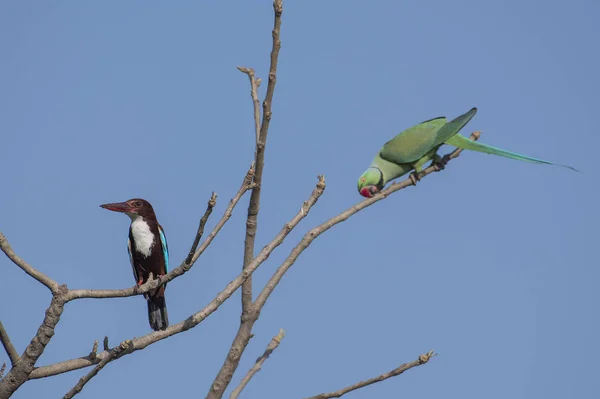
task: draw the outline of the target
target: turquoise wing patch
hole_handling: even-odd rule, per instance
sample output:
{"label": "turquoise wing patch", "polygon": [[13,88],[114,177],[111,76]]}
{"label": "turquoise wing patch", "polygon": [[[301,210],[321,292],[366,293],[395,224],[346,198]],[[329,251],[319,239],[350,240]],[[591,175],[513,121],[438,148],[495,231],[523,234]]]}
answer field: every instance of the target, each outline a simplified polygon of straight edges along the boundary
{"label": "turquoise wing patch", "polygon": [[169,262],[169,254],[167,241],[163,230],[159,225],[159,231],[162,248],[165,260],[165,270],[168,274],[169,268],[168,269]]}

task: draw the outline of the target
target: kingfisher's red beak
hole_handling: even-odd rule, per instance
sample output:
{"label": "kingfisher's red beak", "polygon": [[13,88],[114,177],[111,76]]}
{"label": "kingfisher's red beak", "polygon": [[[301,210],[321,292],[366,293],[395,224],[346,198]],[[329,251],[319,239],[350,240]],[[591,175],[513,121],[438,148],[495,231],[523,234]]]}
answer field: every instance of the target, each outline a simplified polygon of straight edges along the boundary
{"label": "kingfisher's red beak", "polygon": [[103,204],[99,207],[109,210],[117,212],[128,213],[134,213],[136,209],[126,202],[121,202],[123,203],[113,203]]}
{"label": "kingfisher's red beak", "polygon": [[375,186],[365,186],[360,190],[360,194],[365,197],[368,198],[370,198],[379,192],[378,188]]}

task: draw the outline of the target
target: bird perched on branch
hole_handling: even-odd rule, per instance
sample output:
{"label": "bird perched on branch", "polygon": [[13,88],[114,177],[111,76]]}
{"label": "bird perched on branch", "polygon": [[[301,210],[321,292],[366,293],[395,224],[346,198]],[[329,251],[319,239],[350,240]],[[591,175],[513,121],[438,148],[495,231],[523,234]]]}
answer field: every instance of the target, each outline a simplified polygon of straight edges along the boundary
{"label": "bird perched on branch", "polygon": [[533,158],[504,150],[470,140],[458,133],[476,114],[478,108],[473,108],[466,113],[449,122],[443,116],[422,122],[403,131],[387,142],[377,154],[371,164],[358,180],[358,192],[365,197],[371,197],[381,191],[388,182],[409,172],[414,169],[414,173],[410,176],[414,185],[419,179],[419,174],[427,162],[431,161],[442,170],[449,159],[440,157],[436,152],[442,144],[448,144],[462,149],[476,151],[534,163],[555,165],[578,171],[571,166],[555,164],[544,160]]}
{"label": "bird perched on branch", "polygon": [[[151,273],[154,278],[167,274],[169,258],[167,241],[162,227],[158,222],[152,206],[149,202],[143,199],[136,198],[120,203],[112,203],[100,205],[104,209],[127,214],[131,220],[128,243],[127,247],[130,261],[135,279],[138,286],[146,283]],[[169,323],[165,299],[166,283],[156,289],[143,295],[147,299],[149,324],[154,331],[166,329]]]}

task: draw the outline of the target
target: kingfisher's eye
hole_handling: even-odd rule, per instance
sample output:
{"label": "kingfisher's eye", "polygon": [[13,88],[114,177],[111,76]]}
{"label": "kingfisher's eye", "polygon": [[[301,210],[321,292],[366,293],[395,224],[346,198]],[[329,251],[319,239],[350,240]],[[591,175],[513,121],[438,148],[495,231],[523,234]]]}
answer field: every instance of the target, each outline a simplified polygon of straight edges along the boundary
{"label": "kingfisher's eye", "polygon": [[138,201],[134,204],[139,207],[140,206],[142,206],[141,202],[139,201]]}

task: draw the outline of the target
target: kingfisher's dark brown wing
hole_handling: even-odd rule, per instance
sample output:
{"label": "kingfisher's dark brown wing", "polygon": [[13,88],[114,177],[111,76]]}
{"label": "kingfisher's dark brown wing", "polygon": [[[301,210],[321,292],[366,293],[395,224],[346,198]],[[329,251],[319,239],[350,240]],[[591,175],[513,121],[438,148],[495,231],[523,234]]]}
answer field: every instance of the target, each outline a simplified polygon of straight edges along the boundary
{"label": "kingfisher's dark brown wing", "polygon": [[130,262],[135,280],[136,284],[140,279],[142,277],[138,276],[137,269],[135,266],[131,250],[131,240],[132,239],[128,238],[127,248]]}

